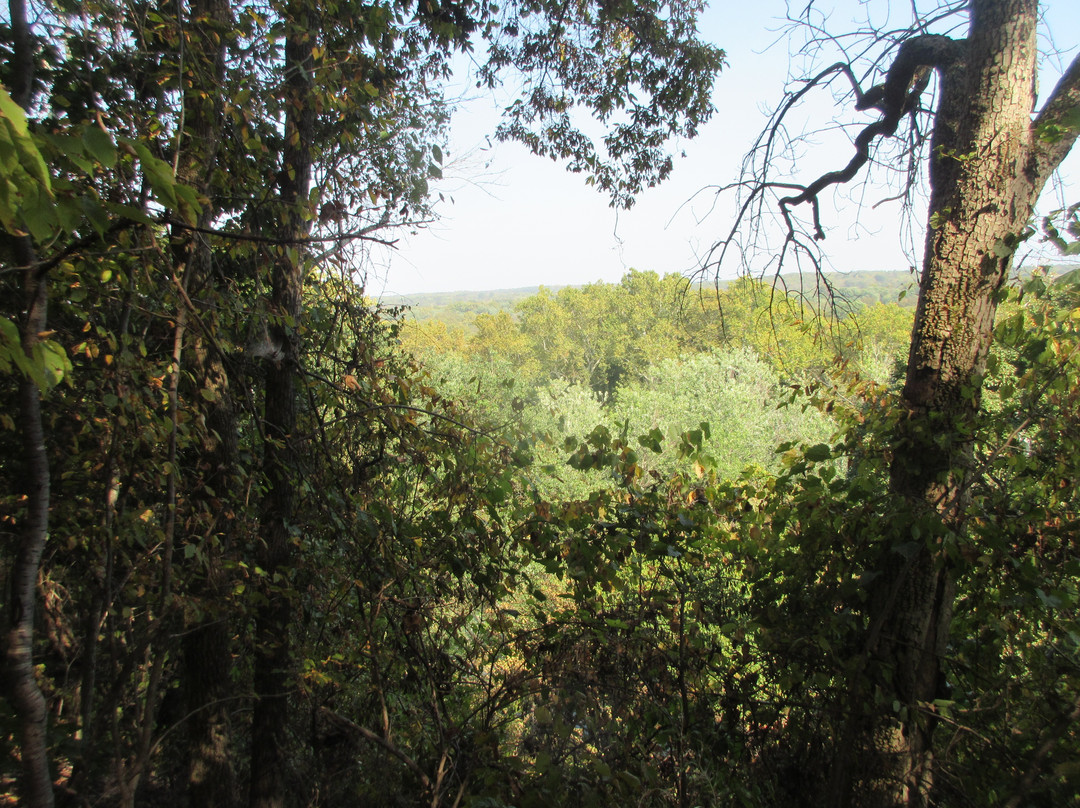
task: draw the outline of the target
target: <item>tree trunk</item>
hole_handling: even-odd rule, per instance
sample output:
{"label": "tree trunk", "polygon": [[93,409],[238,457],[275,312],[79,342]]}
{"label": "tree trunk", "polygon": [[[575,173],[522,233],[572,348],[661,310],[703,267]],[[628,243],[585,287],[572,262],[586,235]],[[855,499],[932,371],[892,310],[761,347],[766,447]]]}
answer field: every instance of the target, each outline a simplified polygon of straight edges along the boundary
{"label": "tree trunk", "polygon": [[871,626],[867,649],[871,661],[870,692],[880,693],[877,716],[863,727],[863,747],[872,750],[868,763],[850,776],[833,777],[832,804],[929,806],[933,784],[933,700],[945,697],[941,662],[948,642],[955,586],[946,548],[963,528],[974,426],[998,297],[1045,181],[1070,148],[1076,133],[1051,145],[1038,138],[1039,127],[1074,102],[1080,82],[1075,62],[1035,124],[1031,118],[1036,71],[1037,0],[974,0],[970,33],[959,59],[939,69],[941,97],[933,131],[930,218],[903,399],[908,412],[894,439],[890,484],[899,513],[909,514],[911,533],[894,538],[897,545],[915,540],[918,549],[903,554],[888,548],[870,606]]}
{"label": "tree trunk", "polygon": [[267,602],[257,610],[256,621],[254,682],[256,697],[252,730],[250,808],[281,808],[286,802],[286,741],[291,658],[290,635],[292,606],[287,591],[274,577],[287,574],[294,555],[292,532],[296,502],[295,473],[296,380],[299,349],[296,330],[300,319],[304,264],[302,240],[309,232],[309,218],[302,215],[308,202],[312,168],[311,146],[315,121],[312,67],[313,28],[309,11],[292,6],[286,11],[287,27],[285,51],[286,100],[285,145],[279,180],[281,222],[272,282],[269,335],[278,349],[276,359],[267,363],[264,418],[265,431],[264,466],[268,487],[262,510],[262,534],[258,561],[264,571],[263,590]]}
{"label": "tree trunk", "polygon": [[[227,502],[236,491],[237,426],[228,375],[218,349],[205,332],[218,330],[215,313],[224,291],[214,283],[210,242],[181,227],[174,231],[172,249],[183,294],[179,305],[195,307],[181,314],[191,318],[191,336],[184,357],[193,381],[190,400],[206,408],[206,435],[195,465],[201,470],[200,484],[186,499],[198,511],[190,515],[193,541],[209,535],[200,553],[185,561],[187,593],[198,606],[186,623],[181,648],[181,677],[186,709],[187,790],[189,804],[217,808],[236,804],[235,777],[230,750],[230,629],[226,609],[221,607],[228,591],[222,556],[228,546],[233,515],[242,509]],[[184,104],[185,122],[177,168],[178,179],[207,198],[198,223],[208,227],[215,214],[213,181],[222,137],[226,44],[224,33],[232,29],[231,7],[225,0],[193,0],[187,20],[180,21],[187,34]],[[213,393],[208,402],[199,394],[204,390]]]}
{"label": "tree trunk", "polygon": [[[47,538],[50,501],[50,477],[43,424],[40,392],[34,380],[23,377],[19,387],[19,421],[26,464],[26,512],[11,573],[10,596],[3,650],[7,694],[19,725],[23,777],[21,781],[22,799],[29,808],[50,808],[54,804],[53,787],[49,769],[46,702],[36,680],[33,662],[34,619],[39,569]],[[36,269],[37,254],[29,236],[13,238],[13,255],[25,276],[24,286],[26,307],[20,332],[22,348],[32,362],[34,350],[47,326],[48,291],[46,274]],[[9,7],[12,33],[12,99],[24,109],[28,109],[33,97],[34,59],[31,31],[27,22],[25,0],[11,0]]]}
{"label": "tree trunk", "polygon": [[[12,572],[9,620],[4,649],[8,697],[18,720],[21,744],[20,753],[23,767],[22,798],[29,808],[51,808],[54,802],[48,755],[46,702],[36,680],[33,662],[34,619],[39,568],[47,537],[50,500],[50,478],[42,417],[40,391],[32,379],[22,378],[19,389],[20,423],[26,467],[25,487],[26,511]],[[47,281],[31,268],[36,256],[27,236],[16,240],[16,255],[20,264],[27,267],[27,310],[22,330],[22,348],[31,359],[40,334],[46,329]]]}

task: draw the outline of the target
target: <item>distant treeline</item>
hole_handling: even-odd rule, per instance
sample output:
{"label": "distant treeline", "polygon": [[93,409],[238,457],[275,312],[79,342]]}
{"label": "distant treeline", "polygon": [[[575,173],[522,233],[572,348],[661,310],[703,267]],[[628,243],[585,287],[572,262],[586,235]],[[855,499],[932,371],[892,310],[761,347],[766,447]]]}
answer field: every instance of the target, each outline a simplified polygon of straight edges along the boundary
{"label": "distant treeline", "polygon": [[[879,378],[888,375],[910,337],[912,310],[895,305],[853,303],[837,288],[799,289],[791,282],[786,292],[778,285],[742,278],[719,289],[689,286],[681,275],[631,271],[618,284],[595,283],[580,287],[565,287],[556,292],[544,288],[518,298],[512,309],[479,312],[469,321],[424,318],[406,319],[401,340],[414,354],[430,364],[434,356],[455,354],[487,367],[506,364],[518,384],[535,388],[557,380],[586,386],[602,396],[612,395],[623,384],[650,380],[660,363],[721,348],[749,350],[766,360],[784,377],[797,378],[820,369],[835,367],[838,359],[858,365],[863,372]],[[464,292],[455,305],[462,318],[469,303]],[[509,291],[491,301],[512,299]]]}
{"label": "distant treeline", "polygon": [[[513,311],[520,302],[537,294],[542,290],[555,294],[565,287],[555,285],[481,291],[457,291],[385,296],[381,301],[388,307],[408,307],[410,318],[420,322],[437,320],[453,328],[472,329],[476,316],[483,314],[496,314],[501,311]],[[915,289],[916,279],[910,271],[861,271],[852,273],[826,273],[823,280],[839,299],[841,304],[870,306],[875,303],[894,304],[913,309],[916,300]],[[777,287],[796,293],[804,289],[817,292],[817,279],[803,278],[793,274],[784,274],[777,281]],[[737,280],[721,280],[717,283],[694,284],[682,278],[686,293],[708,295],[717,289],[724,290]],[[772,283],[772,278],[757,279],[765,284]]]}

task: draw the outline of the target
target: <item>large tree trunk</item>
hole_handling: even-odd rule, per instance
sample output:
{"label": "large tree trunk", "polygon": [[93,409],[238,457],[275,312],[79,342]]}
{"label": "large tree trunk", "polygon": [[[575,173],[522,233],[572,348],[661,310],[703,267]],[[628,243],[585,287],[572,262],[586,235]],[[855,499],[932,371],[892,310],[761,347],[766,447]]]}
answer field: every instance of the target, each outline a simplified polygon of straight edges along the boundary
{"label": "large tree trunk", "polygon": [[1076,135],[1049,145],[1038,137],[1038,126],[1075,102],[1079,72],[1075,63],[1038,120],[1033,125],[1038,0],[974,0],[970,34],[958,56],[947,65],[938,64],[942,92],[933,133],[930,218],[903,400],[908,412],[894,438],[890,484],[899,511],[920,528],[895,539],[896,543],[919,542],[914,553],[887,549],[870,607],[871,626],[867,649],[871,662],[870,687],[885,703],[863,729],[862,748],[872,752],[853,774],[834,778],[833,804],[930,805],[933,782],[933,700],[945,697],[941,663],[948,641],[953,608],[954,578],[945,547],[963,528],[974,425],[999,291],[1008,276],[1014,250],[1027,227],[1040,191]]}
{"label": "large tree trunk", "polygon": [[293,526],[296,500],[295,471],[296,382],[299,348],[296,329],[300,320],[305,250],[301,242],[310,229],[302,208],[307,205],[312,171],[311,147],[315,120],[312,67],[313,28],[310,13],[293,5],[288,9],[285,54],[286,99],[285,144],[279,182],[281,215],[280,238],[273,270],[269,334],[277,350],[274,359],[267,362],[264,419],[265,437],[264,466],[268,487],[263,505],[259,563],[264,571],[263,592],[267,598],[256,614],[254,687],[257,698],[252,727],[250,808],[281,808],[286,802],[286,742],[291,659],[290,638],[292,604],[283,586],[273,579],[280,573],[286,575],[293,558]]}
{"label": "large tree trunk", "polygon": [[224,561],[234,537],[233,516],[242,511],[243,503],[237,501],[243,492],[236,470],[238,434],[229,381],[221,360],[201,335],[194,340],[192,370],[202,389],[212,390],[215,396],[206,415],[207,434],[200,465],[205,471],[204,490],[194,492],[193,505],[202,509],[193,516],[200,535],[211,534],[203,544],[203,562],[191,559],[199,567],[188,570],[188,595],[197,603],[196,617],[190,620],[183,636],[181,672],[188,719],[187,744],[188,803],[209,808],[226,808],[237,803],[236,784],[231,745],[232,676],[231,629],[228,601],[229,583]]}

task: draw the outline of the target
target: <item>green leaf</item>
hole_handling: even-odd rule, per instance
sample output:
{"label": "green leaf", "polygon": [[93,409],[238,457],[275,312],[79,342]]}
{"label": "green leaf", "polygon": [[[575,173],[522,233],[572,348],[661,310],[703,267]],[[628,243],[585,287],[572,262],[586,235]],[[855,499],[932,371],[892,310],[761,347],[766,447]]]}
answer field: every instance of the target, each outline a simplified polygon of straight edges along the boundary
{"label": "green leaf", "polygon": [[53,386],[61,381],[71,372],[72,368],[70,361],[63,346],[52,340],[46,340],[38,344],[40,351],[40,361],[50,383],[49,386]]}
{"label": "green leaf", "polygon": [[639,445],[652,451],[658,453],[662,452],[662,442],[664,437],[659,428],[654,428],[646,435],[638,436]]}
{"label": "green leaf", "polygon": [[145,176],[155,195],[162,204],[171,209],[177,209],[178,203],[176,192],[176,181],[170,166],[162,160],[152,155],[147,145],[139,141],[125,140],[137,153]]}
{"label": "green leaf", "polygon": [[31,139],[24,111],[13,100],[4,88],[0,85],[0,115],[7,125],[13,143],[22,160],[22,167],[51,193],[51,184],[47,168],[39,150]]}
{"label": "green leaf", "polygon": [[25,355],[22,350],[18,325],[6,317],[0,317],[0,372],[10,373],[13,365],[20,367],[20,357],[25,361]]}
{"label": "green leaf", "polygon": [[1065,127],[1074,131],[1080,131],[1080,104],[1065,111],[1061,116],[1058,122],[1061,126]]}
{"label": "green leaf", "polygon": [[111,169],[115,166],[117,155],[117,149],[110,135],[98,126],[90,125],[83,132],[82,140],[87,152],[105,168]]}
{"label": "green leaf", "polygon": [[133,206],[105,201],[104,205],[107,210],[115,215],[125,219],[146,225],[151,225],[155,223],[153,219],[142,210]]}
{"label": "green leaf", "polygon": [[82,210],[81,206],[77,200],[65,195],[59,198],[55,207],[55,212],[60,227],[67,232],[72,232],[78,227],[82,220]]}
{"label": "green leaf", "polygon": [[59,223],[56,211],[56,206],[52,199],[39,193],[37,187],[29,186],[24,191],[21,213],[22,220],[33,237],[39,241],[47,241],[55,236]]}
{"label": "green leaf", "polygon": [[178,207],[178,211],[187,223],[194,226],[198,221],[198,216],[202,209],[199,201],[197,192],[192,188],[186,185],[175,183],[173,188],[177,198]]}
{"label": "green leaf", "polygon": [[102,204],[97,199],[87,196],[82,196],[78,198],[83,214],[97,233],[104,234],[110,225],[110,221],[106,211]]}

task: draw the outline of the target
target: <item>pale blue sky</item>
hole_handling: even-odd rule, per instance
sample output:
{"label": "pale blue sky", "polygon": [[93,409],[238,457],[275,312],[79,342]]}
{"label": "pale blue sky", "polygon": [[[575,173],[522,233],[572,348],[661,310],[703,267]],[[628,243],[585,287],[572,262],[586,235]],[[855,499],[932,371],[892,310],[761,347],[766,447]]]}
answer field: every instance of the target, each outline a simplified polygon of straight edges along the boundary
{"label": "pale blue sky", "polygon": [[[440,220],[422,231],[401,237],[396,250],[374,254],[367,287],[374,295],[588,283],[595,280],[616,281],[629,269],[690,273],[730,221],[731,200],[702,189],[736,180],[743,155],[767,119],[768,110],[781,98],[793,43],[783,35],[784,0],[757,0],[751,3],[714,2],[702,19],[702,35],[727,51],[729,65],[717,81],[714,97],[718,111],[697,139],[677,145],[685,154],[666,183],[641,195],[634,210],[615,213],[602,195],[585,186],[582,175],[567,174],[559,164],[531,156],[520,146],[487,141],[498,123],[500,104],[488,94],[466,100],[454,118],[447,153],[446,179],[437,187],[449,200],[439,207]],[[839,197],[837,210],[823,210],[828,236],[823,244],[830,267],[841,271],[906,269],[910,263],[903,246],[922,239],[920,234],[903,231],[901,205],[889,202],[873,210]],[[798,168],[804,181],[843,164],[850,157],[847,136],[838,131],[821,135]],[[1045,4],[1056,46],[1070,59],[1080,41],[1080,5],[1074,0],[1051,0]],[[908,2],[832,0],[832,30],[844,30],[847,19],[870,12],[879,23],[890,9],[908,8]],[[835,116],[844,121],[862,121],[853,110],[837,110],[824,95],[804,113],[826,124]],[[1074,151],[1065,168],[1067,202],[1080,201],[1080,155]],[[1041,78],[1041,89],[1048,92],[1057,76],[1051,63]],[[865,197],[871,203],[888,194],[872,188]]]}

